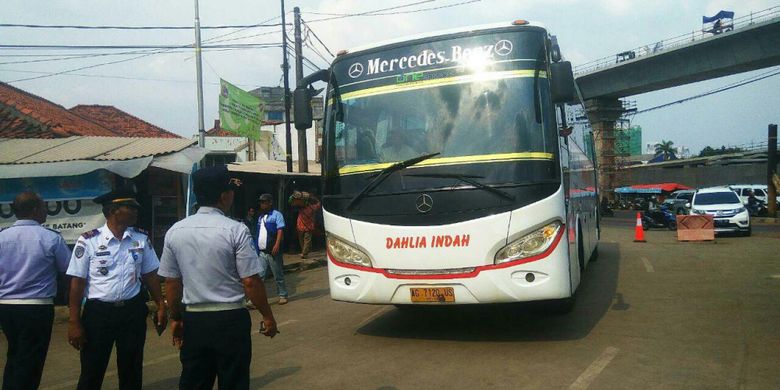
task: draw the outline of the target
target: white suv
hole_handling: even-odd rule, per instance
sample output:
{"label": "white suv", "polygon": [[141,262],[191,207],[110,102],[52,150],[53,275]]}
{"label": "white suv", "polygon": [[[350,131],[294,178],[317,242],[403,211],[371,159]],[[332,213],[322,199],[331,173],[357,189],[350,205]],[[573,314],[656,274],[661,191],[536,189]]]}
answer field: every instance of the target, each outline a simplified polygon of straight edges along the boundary
{"label": "white suv", "polygon": [[[730,185],[728,186],[738,194],[744,205],[748,203],[749,191],[754,191],[754,195],[757,199],[767,203],[767,198],[768,186],[759,184],[739,184],[735,185]],[[780,203],[780,194],[776,198],[776,202]]]}
{"label": "white suv", "polygon": [[716,233],[727,232],[738,232],[750,237],[751,231],[749,214],[740,199],[734,191],[727,187],[713,187],[711,188],[700,189],[693,195],[691,210],[691,214],[709,214],[714,216],[714,227]]}

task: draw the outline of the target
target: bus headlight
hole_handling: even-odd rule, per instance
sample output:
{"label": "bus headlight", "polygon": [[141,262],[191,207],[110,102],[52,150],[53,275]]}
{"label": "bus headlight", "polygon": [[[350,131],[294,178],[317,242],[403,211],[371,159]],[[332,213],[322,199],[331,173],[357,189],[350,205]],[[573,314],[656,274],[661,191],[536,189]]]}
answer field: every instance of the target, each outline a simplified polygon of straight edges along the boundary
{"label": "bus headlight", "polygon": [[327,245],[329,253],[333,258],[335,260],[339,262],[367,267],[371,267],[371,261],[367,255],[353,246],[339,239],[329,236],[327,239]]}
{"label": "bus headlight", "polygon": [[555,239],[562,224],[556,221],[547,225],[510,243],[495,254],[495,264],[503,263],[533,256],[540,254],[548,249]]}

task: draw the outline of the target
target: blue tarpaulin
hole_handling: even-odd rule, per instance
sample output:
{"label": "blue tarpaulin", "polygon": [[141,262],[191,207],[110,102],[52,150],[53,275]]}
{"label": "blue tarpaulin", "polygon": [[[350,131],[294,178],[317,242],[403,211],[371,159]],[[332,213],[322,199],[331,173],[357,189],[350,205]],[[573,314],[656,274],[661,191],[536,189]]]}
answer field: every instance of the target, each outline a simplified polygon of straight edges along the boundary
{"label": "blue tarpaulin", "polygon": [[711,17],[702,16],[702,23],[707,23],[714,22],[720,19],[733,19],[735,13],[731,11],[726,11],[722,10],[715,15]]}

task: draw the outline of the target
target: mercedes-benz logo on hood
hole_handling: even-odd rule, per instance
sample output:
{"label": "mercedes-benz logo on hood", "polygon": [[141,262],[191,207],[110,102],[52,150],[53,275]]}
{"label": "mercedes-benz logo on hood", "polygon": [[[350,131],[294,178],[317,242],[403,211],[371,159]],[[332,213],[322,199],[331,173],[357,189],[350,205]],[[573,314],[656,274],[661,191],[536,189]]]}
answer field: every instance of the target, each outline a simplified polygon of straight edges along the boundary
{"label": "mercedes-benz logo on hood", "polygon": [[362,64],[360,63],[354,63],[349,67],[348,71],[348,75],[352,78],[356,78],[361,76],[363,72],[364,69]]}
{"label": "mercedes-benz logo on hood", "polygon": [[415,203],[417,211],[421,213],[427,213],[432,210],[433,202],[432,197],[426,194],[421,194],[423,195],[418,196]]}
{"label": "mercedes-benz logo on hood", "polygon": [[494,49],[497,54],[501,56],[506,56],[512,52],[513,48],[513,46],[511,42],[507,40],[500,40],[500,41],[496,43],[495,49]]}

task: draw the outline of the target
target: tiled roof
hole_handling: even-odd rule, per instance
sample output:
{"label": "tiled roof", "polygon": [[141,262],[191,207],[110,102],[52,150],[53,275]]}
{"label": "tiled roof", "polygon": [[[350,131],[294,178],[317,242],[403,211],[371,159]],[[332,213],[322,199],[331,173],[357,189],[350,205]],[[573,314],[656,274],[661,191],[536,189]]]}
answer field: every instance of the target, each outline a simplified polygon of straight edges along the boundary
{"label": "tiled roof", "polygon": [[45,99],[7,84],[0,82],[0,137],[7,138],[59,138],[77,135],[100,136],[113,136],[116,134],[107,128],[73,113],[63,107]]}
{"label": "tiled roof", "polygon": [[183,138],[177,135],[145,121],[115,107],[103,105],[77,105],[69,110],[69,111],[99,124],[113,131],[117,136],[124,137],[176,138]]}
{"label": "tiled roof", "polygon": [[142,157],[163,155],[180,151],[194,144],[197,141],[181,138],[163,138],[95,137],[70,137],[57,139],[14,139],[0,138],[0,164],[22,164],[84,160],[112,161],[133,159]]}

